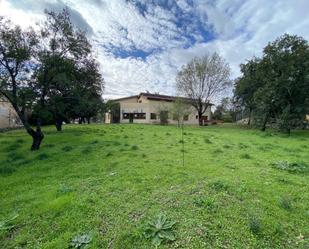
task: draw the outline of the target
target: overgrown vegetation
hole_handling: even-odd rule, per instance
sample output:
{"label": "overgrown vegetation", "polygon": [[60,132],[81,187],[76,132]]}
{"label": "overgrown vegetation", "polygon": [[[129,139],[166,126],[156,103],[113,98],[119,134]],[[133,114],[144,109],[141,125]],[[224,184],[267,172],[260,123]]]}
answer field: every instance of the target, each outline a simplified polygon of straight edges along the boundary
{"label": "overgrown vegetation", "polygon": [[[6,228],[0,235],[0,248],[35,248],[58,249],[68,248],[74,239],[74,245],[89,249],[106,248],[120,249],[127,248],[154,248],[152,237],[148,239],[144,236],[147,221],[162,213],[172,221],[177,223],[172,229],[174,241],[161,242],[160,248],[266,248],[305,249],[308,242],[308,231],[309,176],[305,170],[292,171],[278,168],[272,164],[284,160],[284,168],[290,169],[290,164],[309,165],[309,155],[305,147],[309,141],[309,131],[295,131],[289,137],[271,130],[271,135],[262,136],[263,132],[252,129],[243,129],[231,125],[200,127],[184,127],[185,149],[185,164],[182,166],[182,135],[180,129],[175,126],[117,124],[119,125],[67,125],[63,133],[56,132],[54,127],[46,127],[46,143],[42,144],[41,150],[30,153],[27,145],[30,139],[22,130],[0,133],[0,221]],[[78,237],[85,234],[91,236],[91,240],[87,245]],[[211,139],[212,143],[205,143],[205,137]],[[250,155],[251,159],[241,158],[246,154]],[[135,145],[139,149],[131,149]],[[17,218],[11,219],[17,213]]]}

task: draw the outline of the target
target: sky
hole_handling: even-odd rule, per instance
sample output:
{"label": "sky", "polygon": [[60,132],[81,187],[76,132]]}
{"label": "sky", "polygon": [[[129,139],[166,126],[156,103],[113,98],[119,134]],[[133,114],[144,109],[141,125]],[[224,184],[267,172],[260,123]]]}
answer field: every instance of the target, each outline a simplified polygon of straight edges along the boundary
{"label": "sky", "polygon": [[79,28],[86,31],[88,38],[92,41],[95,54],[100,64],[105,83],[104,98],[115,98],[138,94],[147,91],[171,95],[176,93],[175,84],[175,78],[181,67],[196,56],[201,56],[207,53],[217,52],[229,63],[231,70],[231,79],[240,76],[239,65],[254,56],[260,56],[267,43],[286,33],[302,36],[309,40],[309,0],[180,0],[58,0],[0,0],[0,16],[7,16],[15,23],[24,27],[33,26],[44,19],[44,9],[59,11],[66,6],[70,11],[72,22]]}

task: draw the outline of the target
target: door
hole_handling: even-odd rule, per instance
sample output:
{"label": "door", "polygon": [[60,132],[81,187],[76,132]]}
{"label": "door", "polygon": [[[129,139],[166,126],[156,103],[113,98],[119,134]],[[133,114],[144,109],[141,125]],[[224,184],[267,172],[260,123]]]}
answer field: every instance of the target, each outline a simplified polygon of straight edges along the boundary
{"label": "door", "polygon": [[129,116],[129,123],[133,123],[134,114],[132,113],[130,113]]}

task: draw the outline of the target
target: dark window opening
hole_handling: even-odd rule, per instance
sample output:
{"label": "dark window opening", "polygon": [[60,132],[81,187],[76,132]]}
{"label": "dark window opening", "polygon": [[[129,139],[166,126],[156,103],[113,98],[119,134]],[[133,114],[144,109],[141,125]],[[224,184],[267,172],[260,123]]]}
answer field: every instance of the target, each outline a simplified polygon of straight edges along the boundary
{"label": "dark window opening", "polygon": [[151,113],[150,115],[150,119],[155,120],[157,119],[157,114],[155,113]]}
{"label": "dark window opening", "polygon": [[183,118],[184,121],[188,121],[189,117],[189,115],[184,115]]}
{"label": "dark window opening", "polygon": [[129,114],[127,113],[123,113],[123,119],[129,119]]}
{"label": "dark window opening", "polygon": [[146,113],[134,113],[134,119],[146,119]]}

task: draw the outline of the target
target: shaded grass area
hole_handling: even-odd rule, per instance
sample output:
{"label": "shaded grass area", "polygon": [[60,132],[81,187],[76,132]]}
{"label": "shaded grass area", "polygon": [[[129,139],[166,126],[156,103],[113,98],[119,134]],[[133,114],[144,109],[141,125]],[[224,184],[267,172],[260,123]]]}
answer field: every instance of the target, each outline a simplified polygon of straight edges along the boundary
{"label": "shaded grass area", "polygon": [[[265,133],[233,127],[186,127],[183,141],[180,129],[173,126],[131,125],[67,125],[62,133],[57,133],[52,126],[44,128],[46,135],[41,150],[36,152],[29,152],[31,140],[22,130],[0,133],[0,222],[18,215],[10,229],[0,231],[0,248],[68,248],[72,239],[84,233],[92,237],[87,248],[154,248],[143,235],[145,223],[150,218],[162,213],[177,223],[175,230],[176,240],[172,243],[163,244],[160,248],[307,248],[309,233],[309,177],[307,168],[309,164],[309,133],[298,131],[289,136],[271,132]],[[185,167],[182,166],[182,149],[183,143],[185,148]],[[300,165],[301,170],[294,170],[295,165]]]}

